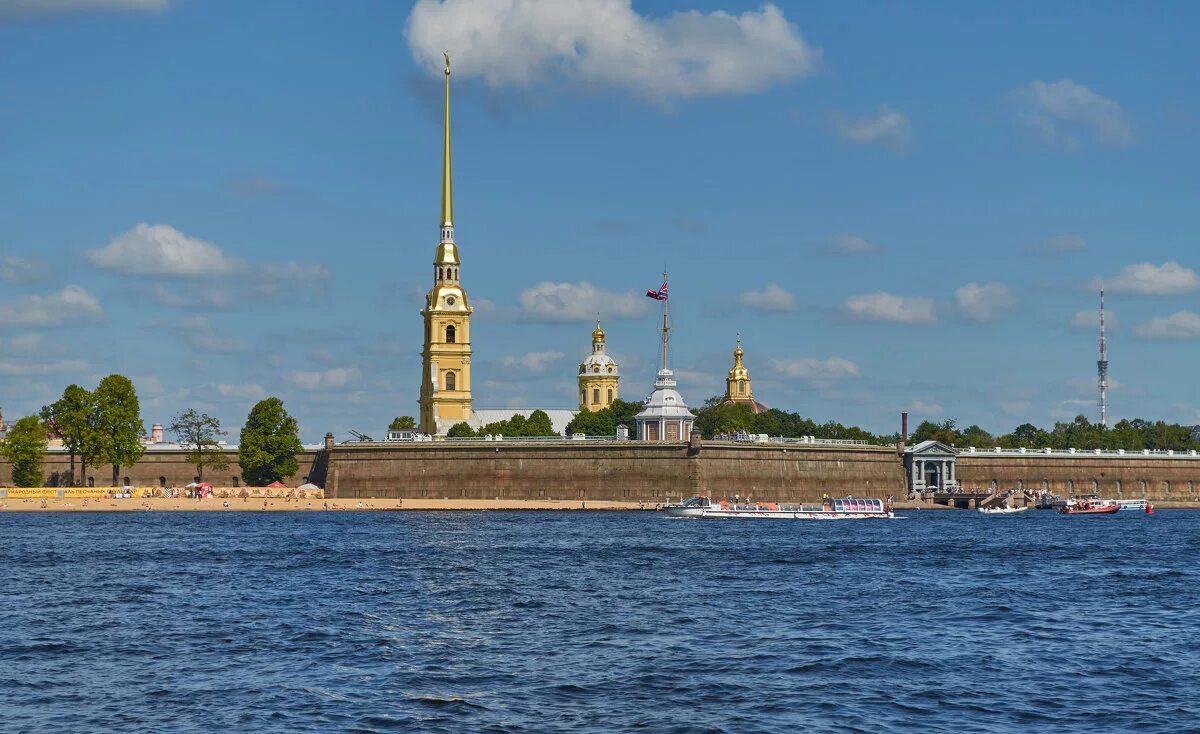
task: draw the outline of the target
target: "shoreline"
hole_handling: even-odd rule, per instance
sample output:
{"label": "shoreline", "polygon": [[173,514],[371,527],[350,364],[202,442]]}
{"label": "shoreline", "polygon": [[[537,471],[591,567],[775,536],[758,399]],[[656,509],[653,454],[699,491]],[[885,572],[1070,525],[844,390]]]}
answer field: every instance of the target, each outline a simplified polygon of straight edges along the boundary
{"label": "shoreline", "polygon": [[[21,512],[296,512],[313,511],[317,512],[440,511],[655,511],[657,503],[592,500],[573,500],[567,501],[504,499],[352,499],[237,498],[225,499],[211,497],[203,500],[180,498],[130,498],[126,499],[88,498],[0,498],[0,513]],[[895,509],[902,511],[948,511],[956,509],[944,505],[906,500],[895,502]],[[1200,509],[1200,501],[1153,501],[1155,510],[1172,509]]]}

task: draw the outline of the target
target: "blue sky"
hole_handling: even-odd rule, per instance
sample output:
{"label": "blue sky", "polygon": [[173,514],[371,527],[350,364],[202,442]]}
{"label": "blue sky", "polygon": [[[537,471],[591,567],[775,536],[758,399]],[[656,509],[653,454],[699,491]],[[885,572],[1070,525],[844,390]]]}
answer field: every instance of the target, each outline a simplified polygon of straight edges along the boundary
{"label": "blue sky", "polygon": [[1182,2],[1141,8],[1119,3],[919,3],[557,0],[540,4],[493,1],[308,3],[205,0],[0,0],[0,402],[8,419],[35,411],[73,381],[90,386],[112,371],[134,377],[148,424],[195,406],[238,428],[255,400],[278,394],[299,419],[305,441],[353,429],[379,434],[393,415],[417,413],[422,302],[437,241],[440,185],[440,50],[454,56],[455,213],[464,284],[477,310],[473,329],[475,406],[575,407],[575,366],[589,348],[590,320],[599,313],[623,369],[622,396],[638,399],[650,390],[657,349],[654,304],[640,295],[671,269],[674,360],[684,397],[696,404],[721,391],[736,333],[742,333],[757,398],[772,406],[892,432],[903,408],[919,420],[953,418],[1001,433],[1026,420],[1044,425],[1083,412],[1095,417],[1096,286],[1106,284],[1110,311],[1111,415],[1200,423],[1200,318],[1197,234],[1200,104],[1192,39],[1200,11]]}

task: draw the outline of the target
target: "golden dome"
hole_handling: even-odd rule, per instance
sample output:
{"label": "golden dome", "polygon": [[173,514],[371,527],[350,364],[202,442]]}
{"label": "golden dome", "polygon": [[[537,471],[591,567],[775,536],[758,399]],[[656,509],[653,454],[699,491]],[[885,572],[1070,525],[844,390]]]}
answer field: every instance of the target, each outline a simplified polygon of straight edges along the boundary
{"label": "golden dome", "polygon": [[592,333],[592,337],[593,341],[603,342],[605,339],[605,333],[600,326],[600,322],[597,320],[595,329]]}

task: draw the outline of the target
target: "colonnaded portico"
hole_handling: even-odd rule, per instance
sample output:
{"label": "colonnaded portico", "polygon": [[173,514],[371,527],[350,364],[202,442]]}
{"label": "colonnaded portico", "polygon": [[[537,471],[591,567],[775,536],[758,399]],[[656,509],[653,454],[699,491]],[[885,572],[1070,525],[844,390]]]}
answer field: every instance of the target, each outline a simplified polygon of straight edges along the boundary
{"label": "colonnaded portico", "polygon": [[956,476],[955,463],[958,453],[954,448],[937,441],[927,440],[904,450],[904,467],[906,475],[908,492],[913,493],[920,493],[928,491],[954,491],[960,486]]}

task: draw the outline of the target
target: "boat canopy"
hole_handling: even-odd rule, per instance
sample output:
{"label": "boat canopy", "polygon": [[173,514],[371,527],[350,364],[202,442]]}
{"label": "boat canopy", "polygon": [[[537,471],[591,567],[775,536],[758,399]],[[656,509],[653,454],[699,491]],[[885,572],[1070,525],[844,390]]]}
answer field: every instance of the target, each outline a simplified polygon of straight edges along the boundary
{"label": "boat canopy", "polygon": [[882,512],[884,508],[883,500],[877,499],[834,499],[833,504],[834,510],[840,512]]}

